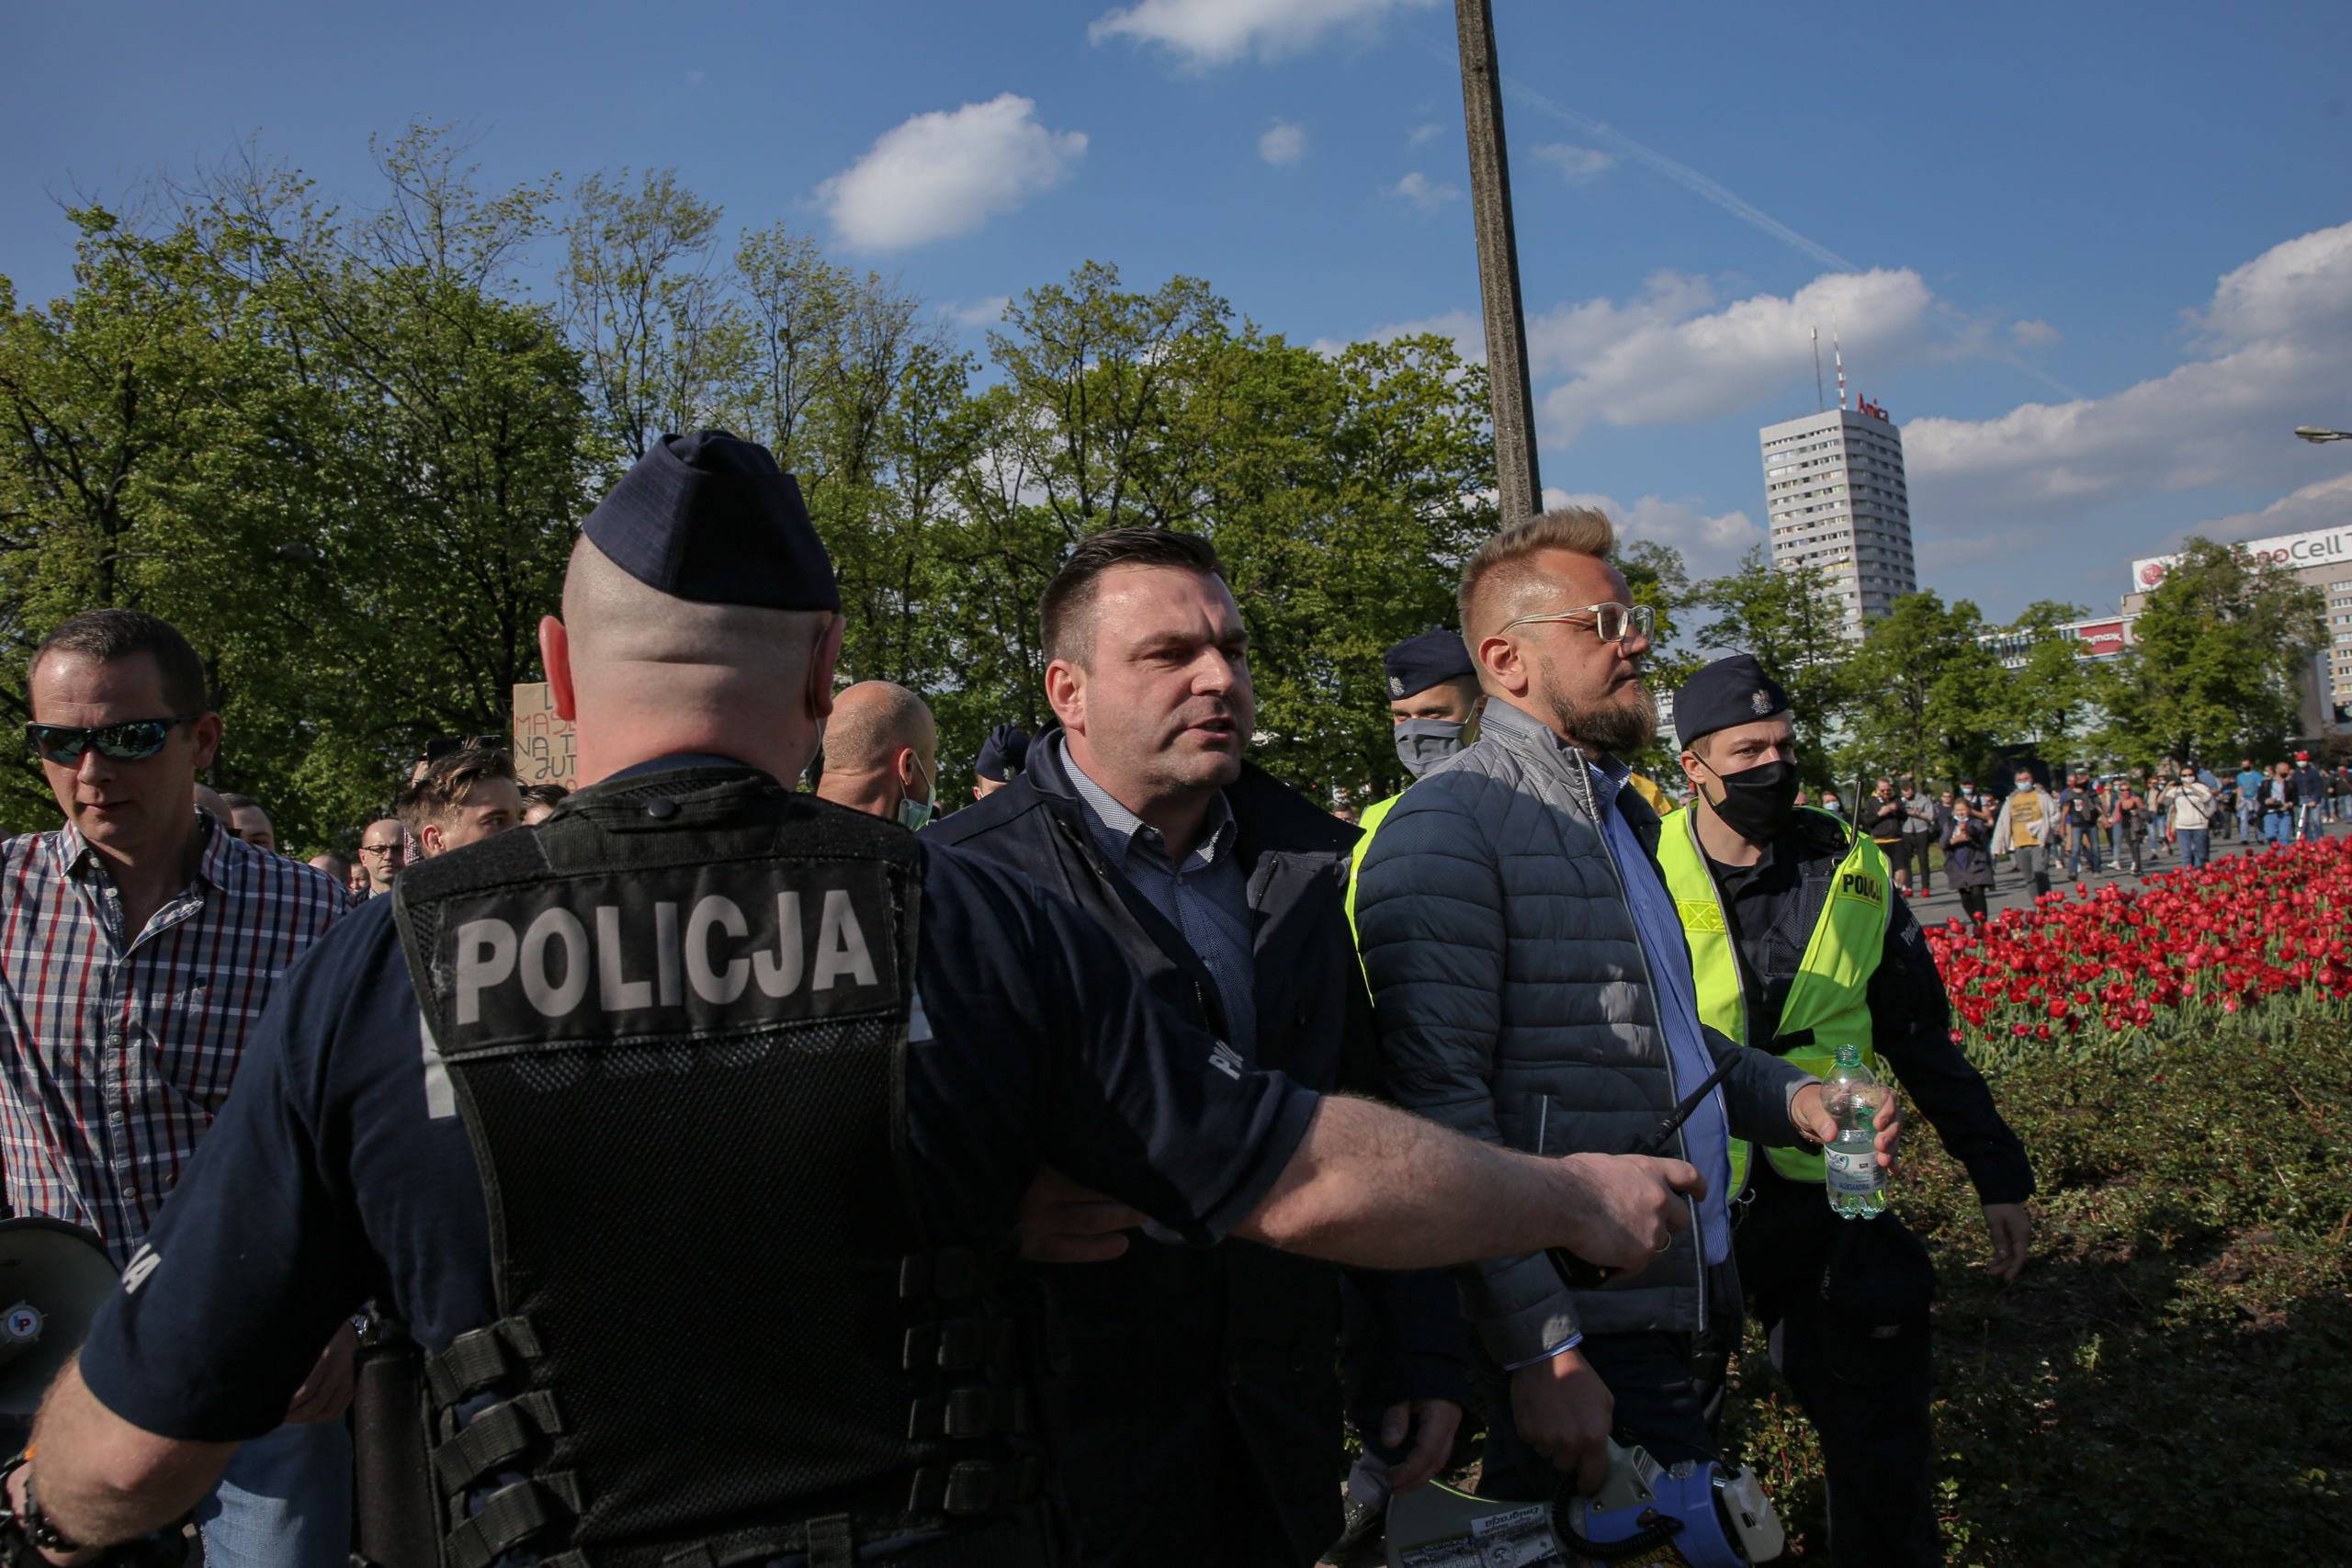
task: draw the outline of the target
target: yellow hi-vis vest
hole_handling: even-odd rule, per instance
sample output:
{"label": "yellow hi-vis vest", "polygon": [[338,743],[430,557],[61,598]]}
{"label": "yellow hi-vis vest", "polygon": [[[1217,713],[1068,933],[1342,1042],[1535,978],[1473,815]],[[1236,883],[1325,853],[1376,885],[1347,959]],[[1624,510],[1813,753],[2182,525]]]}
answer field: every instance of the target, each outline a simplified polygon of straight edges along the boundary
{"label": "yellow hi-vis vest", "polygon": [[[1812,1042],[1775,1053],[1817,1077],[1828,1077],[1838,1043],[1858,1043],[1865,1065],[1877,1071],[1866,987],[1883,955],[1889,920],[1891,875],[1883,854],[1869,838],[1859,838],[1832,874],[1831,892],[1809,938],[1779,1023],[1781,1036],[1812,1031]],[[1684,807],[1663,819],[1658,858],[1690,949],[1701,1021],[1736,1042],[1773,1051],[1774,1042],[1748,1039],[1738,953],[1697,835],[1691,808]],[[1776,1147],[1766,1150],[1774,1170],[1792,1181],[1823,1182],[1825,1161],[1816,1150]],[[1747,1187],[1750,1145],[1736,1137],[1730,1146],[1732,1196]]]}
{"label": "yellow hi-vis vest", "polygon": [[1345,913],[1351,927],[1351,936],[1355,936],[1357,886],[1364,859],[1378,826],[1401,797],[1401,793],[1375,803],[1363,811],[1358,823],[1362,833],[1352,848],[1350,867],[1350,880],[1344,901]]}

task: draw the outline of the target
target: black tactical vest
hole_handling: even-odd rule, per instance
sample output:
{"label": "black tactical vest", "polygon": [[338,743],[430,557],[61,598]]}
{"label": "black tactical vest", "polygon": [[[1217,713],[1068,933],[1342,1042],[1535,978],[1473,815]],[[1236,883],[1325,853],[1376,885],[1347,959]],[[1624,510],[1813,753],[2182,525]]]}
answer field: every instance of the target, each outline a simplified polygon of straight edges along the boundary
{"label": "black tactical vest", "polygon": [[1050,1555],[1034,1505],[1043,1488],[1025,1322],[1004,1306],[989,1256],[932,1244],[912,1201],[905,1156],[905,1074],[921,897],[912,838],[896,826],[791,794],[749,769],[686,768],[610,782],[576,794],[546,823],[409,867],[395,888],[406,960],[474,1147],[488,1210],[499,1319],[427,1359],[435,1477],[447,1568],[478,1568],[519,1547],[563,1568],[727,1568],[795,1551],[827,1568],[881,1538],[947,1532],[907,1563],[1038,1563]]}

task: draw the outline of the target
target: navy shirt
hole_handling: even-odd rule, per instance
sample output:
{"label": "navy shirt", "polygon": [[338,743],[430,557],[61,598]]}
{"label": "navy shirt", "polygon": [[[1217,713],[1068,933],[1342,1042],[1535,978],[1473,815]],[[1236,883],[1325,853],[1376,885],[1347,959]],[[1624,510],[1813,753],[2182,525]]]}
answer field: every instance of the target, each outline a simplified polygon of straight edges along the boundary
{"label": "navy shirt", "polygon": [[1204,835],[1180,865],[1171,862],[1164,836],[1118,802],[1069,756],[1063,735],[1049,737],[1088,817],[1095,840],[1114,867],[1174,927],[1214,979],[1228,1041],[1247,1062],[1256,1061],[1255,924],[1246,876],[1234,852],[1239,826],[1222,790],[1213,799]]}
{"label": "navy shirt", "polygon": [[[469,1137],[424,1028],[388,899],[376,899],[339,922],[285,977],[264,1016],[223,1111],[93,1326],[80,1360],[86,1384],[113,1412],[150,1432],[192,1441],[243,1441],[272,1429],[340,1319],[370,1297],[384,1302],[428,1351],[496,1318],[484,1207]],[[1001,1235],[1041,1161],[1129,1203],[1195,1244],[1214,1242],[1257,1205],[1312,1121],[1318,1097],[1278,1074],[1234,1073],[1211,1065],[1215,1043],[1155,1001],[1109,937],[1022,876],[933,844],[919,844],[924,898],[908,1087],[909,1145],[930,1222],[944,1238]],[[684,1187],[648,1206],[694,1201]]]}

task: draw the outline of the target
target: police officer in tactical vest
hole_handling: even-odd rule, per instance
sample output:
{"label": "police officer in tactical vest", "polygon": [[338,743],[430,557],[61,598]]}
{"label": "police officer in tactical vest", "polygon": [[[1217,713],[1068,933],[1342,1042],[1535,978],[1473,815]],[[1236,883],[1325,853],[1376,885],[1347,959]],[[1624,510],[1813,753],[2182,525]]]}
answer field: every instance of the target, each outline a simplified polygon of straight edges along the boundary
{"label": "police officer in tactical vest", "polygon": [[[1788,696],[1751,656],[1739,653],[1701,668],[1677,693],[1673,712],[1693,804],[1664,818],[1658,856],[1687,936],[1704,1022],[1826,1077],[1838,1044],[1856,1043],[1877,1073],[1892,1074],[1975,1183],[1992,1236],[1991,1273],[2013,1280],[2025,1261],[2032,1179],[2021,1144],[1998,1113],[1984,1079],[1951,1043],[1946,995],[1921,932],[1875,843],[1826,813],[1794,807],[1797,775]],[[1928,1305],[1935,1280],[1923,1247],[1891,1213],[1864,1223],[1841,1220],[1825,1201],[1823,1156],[1815,1149],[1753,1149],[1735,1142],[1730,1188],[1741,1198],[1734,1243],[1740,1277],[1773,1355],[1819,1433],[1828,1483],[1832,1544],[1839,1562],[1876,1564],[1940,1563],[1930,1478]]]}
{"label": "police officer in tactical vest", "polygon": [[839,1568],[873,1560],[921,1568],[1025,1568],[1057,1559],[1049,1457],[1036,1439],[1044,1336],[1006,1278],[1021,1194],[1046,1161],[1196,1246],[1232,1235],[1364,1268],[1418,1269],[1554,1245],[1629,1269],[1672,1244],[1699,1176],[1681,1161],[1520,1156],[1247,1067],[1157,1003],[1108,938],[1021,875],[922,845],[900,827],[790,793],[829,711],[842,627],[831,570],[792,483],[763,448],[712,432],[662,438],[588,518],[541,642],[558,713],[575,718],[582,788],[542,824],[431,860],[328,933],[274,994],[221,1117],[38,1417],[37,1450],[0,1487],[0,1557],[122,1541],[175,1517],[208,1490],[239,1441],[273,1428],[334,1323],[376,1298],[424,1351],[414,1551],[385,1568],[485,1568],[518,1551],[558,1568]]}

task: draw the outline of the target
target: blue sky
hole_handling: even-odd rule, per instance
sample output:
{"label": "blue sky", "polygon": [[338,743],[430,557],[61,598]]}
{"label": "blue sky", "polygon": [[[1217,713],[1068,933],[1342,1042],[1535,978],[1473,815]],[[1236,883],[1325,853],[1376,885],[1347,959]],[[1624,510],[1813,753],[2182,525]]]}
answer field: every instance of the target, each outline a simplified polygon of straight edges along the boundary
{"label": "blue sky", "polygon": [[[2352,446],[2294,442],[2296,423],[2352,424],[2352,14],[2340,5],[1984,5],[1957,7],[1609,6],[1497,0],[1546,486],[1607,500],[1632,532],[1677,543],[1700,570],[1721,570],[1762,535],[1755,427],[1814,407],[1806,325],[1843,336],[1850,381],[1905,425],[1923,583],[2005,616],[2039,596],[2112,609],[2131,562],[2197,528],[2238,537],[2352,522]],[[1144,286],[1180,271],[1204,276],[1244,314],[1296,340],[1341,342],[1418,322],[1478,341],[1452,7],[1436,0],[1173,0],[817,5],[755,6],[261,5],[18,8],[0,74],[0,267],[34,300],[69,282],[61,194],[104,194],[216,157],[248,135],[354,200],[372,195],[366,141],[421,116],[466,123],[488,180],[669,164],[742,227],[785,220],[923,294],[974,346],[993,302],[1099,257]]]}

